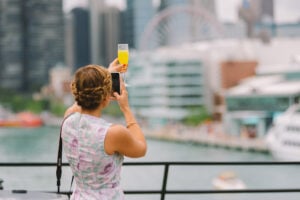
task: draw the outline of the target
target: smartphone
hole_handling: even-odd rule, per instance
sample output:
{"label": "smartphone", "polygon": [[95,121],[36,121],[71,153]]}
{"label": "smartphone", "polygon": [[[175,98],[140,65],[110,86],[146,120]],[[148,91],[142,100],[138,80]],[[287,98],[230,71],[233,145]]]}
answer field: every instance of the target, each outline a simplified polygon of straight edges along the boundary
{"label": "smartphone", "polygon": [[122,93],[120,91],[120,73],[116,72],[112,72],[111,74],[112,82],[112,93],[117,92],[118,94]]}

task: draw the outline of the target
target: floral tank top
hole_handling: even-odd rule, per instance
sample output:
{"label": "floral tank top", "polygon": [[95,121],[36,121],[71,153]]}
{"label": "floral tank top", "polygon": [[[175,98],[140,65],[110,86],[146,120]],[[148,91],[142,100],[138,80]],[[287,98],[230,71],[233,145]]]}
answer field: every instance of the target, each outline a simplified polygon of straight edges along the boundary
{"label": "floral tank top", "polygon": [[111,125],[104,120],[93,116],[79,113],[74,113],[65,120],[62,129],[63,150],[69,163],[73,173],[76,185],[70,200],[117,200],[124,199],[124,193],[120,186],[120,174],[123,161],[123,156],[119,154],[108,155],[105,151],[104,146],[104,142],[109,126]]}

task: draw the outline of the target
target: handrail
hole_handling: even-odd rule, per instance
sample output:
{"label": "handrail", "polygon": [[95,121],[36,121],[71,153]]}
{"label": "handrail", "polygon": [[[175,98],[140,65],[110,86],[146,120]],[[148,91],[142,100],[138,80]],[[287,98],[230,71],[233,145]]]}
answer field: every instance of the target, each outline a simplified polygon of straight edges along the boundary
{"label": "handrail", "polygon": [[[149,166],[158,165],[191,165],[189,166],[196,165],[300,165],[300,161],[257,161],[243,162],[235,161],[231,162],[209,161],[194,161],[181,162],[179,161],[155,161],[153,162],[124,162],[123,165],[126,166],[140,166],[145,165]],[[56,166],[56,163],[52,162],[0,162],[0,167],[43,167]],[[62,163],[62,166],[69,166],[69,163]]]}
{"label": "handrail", "polygon": [[[232,193],[287,193],[300,192],[300,188],[288,188],[284,189],[280,188],[276,189],[253,189],[231,190],[167,190],[167,182],[169,174],[169,166],[185,166],[208,165],[268,165],[300,165],[300,162],[296,161],[279,162],[267,161],[242,162],[181,162],[162,162],[126,162],[122,165],[127,166],[164,166],[164,173],[163,177],[162,186],[160,190],[125,190],[124,193],[127,194],[161,194],[161,200],[164,200],[166,194],[209,194]],[[56,166],[56,163],[52,162],[18,162],[20,163],[12,162],[0,162],[0,167],[47,167]],[[59,194],[65,194],[69,195],[72,193],[67,191],[63,191]],[[69,163],[62,163],[62,166],[69,166]],[[58,192],[52,191],[44,191],[51,193],[56,193]]]}

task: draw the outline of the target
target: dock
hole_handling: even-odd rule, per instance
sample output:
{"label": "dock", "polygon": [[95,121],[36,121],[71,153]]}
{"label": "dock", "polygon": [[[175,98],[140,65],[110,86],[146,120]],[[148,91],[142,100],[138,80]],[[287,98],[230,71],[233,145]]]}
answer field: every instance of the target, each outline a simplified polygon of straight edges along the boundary
{"label": "dock", "polygon": [[146,129],[145,134],[147,138],[179,142],[193,143],[201,145],[237,150],[246,151],[251,151],[265,153],[269,153],[269,151],[264,139],[265,138],[247,138],[235,136],[221,132],[217,131],[207,132],[209,131],[204,131],[200,128],[192,128],[164,127],[164,128],[153,130]]}

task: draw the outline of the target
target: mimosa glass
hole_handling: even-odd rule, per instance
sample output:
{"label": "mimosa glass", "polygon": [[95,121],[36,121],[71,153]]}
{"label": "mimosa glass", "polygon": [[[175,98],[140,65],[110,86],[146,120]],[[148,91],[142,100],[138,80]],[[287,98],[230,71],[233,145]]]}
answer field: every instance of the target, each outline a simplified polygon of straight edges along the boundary
{"label": "mimosa glass", "polygon": [[119,63],[123,65],[122,73],[125,85],[128,86],[127,82],[126,84],[125,72],[127,72],[129,57],[129,51],[128,44],[118,44],[118,59]]}

